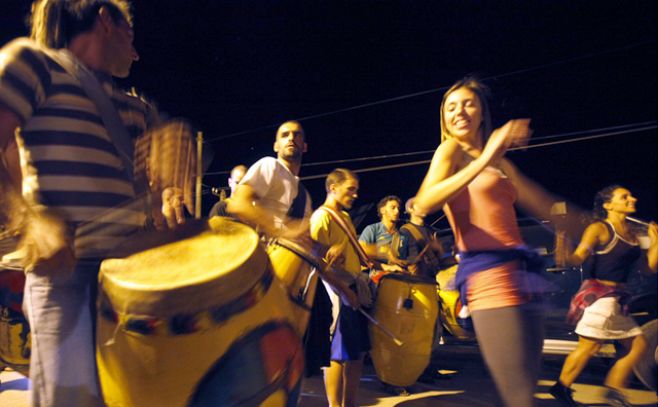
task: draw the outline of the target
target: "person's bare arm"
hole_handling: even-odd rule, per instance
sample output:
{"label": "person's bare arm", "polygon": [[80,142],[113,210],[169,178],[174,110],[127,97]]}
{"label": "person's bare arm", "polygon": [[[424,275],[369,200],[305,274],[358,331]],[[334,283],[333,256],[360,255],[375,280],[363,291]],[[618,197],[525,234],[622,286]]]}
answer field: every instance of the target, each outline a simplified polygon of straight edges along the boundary
{"label": "person's bare arm", "polygon": [[651,222],[648,227],[648,233],[650,241],[650,245],[647,252],[647,259],[648,267],[651,272],[656,273],[658,268],[658,226],[655,222]]}
{"label": "person's bare arm", "polygon": [[460,170],[458,167],[463,158],[463,149],[455,140],[449,139],[443,142],[436,151],[427,174],[416,196],[415,206],[423,214],[435,213],[471,182],[484,168],[500,159],[510,146],[524,144],[530,135],[529,119],[512,120],[492,133],[481,154]]}
{"label": "person's bare arm", "polygon": [[276,237],[277,233],[273,215],[267,210],[258,204],[259,198],[254,189],[247,184],[239,184],[230,198],[227,199],[227,210],[230,214],[234,215],[244,222],[261,229],[265,234]]}
{"label": "person's bare arm", "polygon": [[38,273],[50,273],[54,270],[61,272],[67,272],[72,270],[73,260],[73,250],[71,244],[71,240],[64,222],[54,214],[41,208],[29,206],[23,198],[20,190],[20,186],[16,184],[20,177],[18,165],[18,153],[15,147],[15,132],[20,124],[19,118],[11,111],[0,106],[0,148],[3,153],[4,159],[0,161],[0,181],[5,209],[13,227],[20,227],[21,237],[20,247],[25,251],[24,266],[27,271]]}
{"label": "person's bare arm", "polygon": [[568,205],[568,212],[557,215],[552,212],[553,205],[558,202],[567,202],[564,198],[550,192],[534,181],[525,175],[512,163],[508,159],[503,159],[500,164],[501,169],[514,185],[517,192],[517,203],[520,208],[528,214],[537,218],[551,221],[556,230],[566,232],[567,236],[572,239],[576,239],[581,235],[583,227],[580,220],[584,218],[582,209],[570,203]]}
{"label": "person's bare arm", "polygon": [[556,262],[571,266],[579,266],[583,264],[592,253],[597,245],[603,244],[609,240],[609,232],[603,223],[596,222],[589,225],[584,232],[579,244],[573,252],[569,246],[569,239],[559,239],[556,248]]}
{"label": "person's bare arm", "polygon": [[20,182],[21,178],[18,151],[15,137],[15,133],[20,124],[20,120],[16,114],[0,105],[0,152],[2,152],[2,160],[0,160],[0,182],[2,206],[11,227],[15,227],[19,219],[23,216],[26,206],[20,192]]}

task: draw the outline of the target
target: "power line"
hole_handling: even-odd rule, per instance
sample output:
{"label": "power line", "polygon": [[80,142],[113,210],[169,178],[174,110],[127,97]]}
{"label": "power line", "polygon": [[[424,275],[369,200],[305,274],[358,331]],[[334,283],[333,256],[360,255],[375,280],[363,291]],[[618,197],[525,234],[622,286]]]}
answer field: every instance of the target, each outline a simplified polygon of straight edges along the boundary
{"label": "power line", "polygon": [[[658,125],[654,125],[628,130],[626,130],[611,132],[598,135],[588,136],[566,140],[562,140],[512,148],[507,151],[525,150],[533,148],[542,147],[591,140],[601,138],[609,137],[622,134],[630,134],[647,130],[657,129]],[[362,173],[385,170],[399,168],[414,166],[418,165],[429,164],[432,160],[420,160],[418,161],[386,165],[353,170],[354,173]],[[301,180],[311,180],[321,178],[325,178],[329,173],[300,177]]]}
{"label": "power line", "polygon": [[[642,41],[624,46],[586,54],[579,56],[563,60],[546,63],[532,67],[524,68],[500,74],[490,76],[482,78],[482,81],[494,80],[511,76],[535,71],[550,67],[567,64],[573,62],[622,51],[657,42],[654,40]],[[346,112],[398,101],[447,90],[450,86],[442,86],[442,87],[430,89],[412,93],[348,107],[311,115],[299,117],[291,120],[302,121],[320,118]],[[208,139],[207,142],[217,141],[257,132],[264,130],[278,127],[282,123],[274,123],[250,129]]]}
{"label": "power line", "polygon": [[[308,167],[333,164],[341,164],[366,161],[388,159],[433,153],[437,150],[435,148],[431,150],[424,150],[412,152],[401,153],[382,155],[351,158],[307,163],[302,164],[302,167]],[[635,128],[634,130],[642,126],[655,125],[657,121],[646,121],[636,123],[614,126],[585,130],[557,134],[532,138],[533,141],[546,140],[571,136],[602,132],[603,131],[608,131]],[[205,175],[219,175],[228,174],[231,170],[224,170],[226,171],[212,172],[205,173]],[[540,144],[536,144],[532,146],[537,146]],[[529,146],[524,148],[531,148]]]}

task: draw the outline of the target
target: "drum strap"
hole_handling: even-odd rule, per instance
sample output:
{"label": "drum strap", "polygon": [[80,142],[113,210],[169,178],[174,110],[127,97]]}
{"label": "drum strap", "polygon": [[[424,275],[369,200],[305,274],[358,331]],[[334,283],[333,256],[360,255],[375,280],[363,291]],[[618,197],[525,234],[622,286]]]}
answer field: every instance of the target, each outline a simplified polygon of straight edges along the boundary
{"label": "drum strap", "polygon": [[413,259],[413,262],[418,262],[424,257],[429,264],[434,268],[440,267],[440,261],[436,255],[433,250],[429,249],[430,243],[430,238],[416,225],[412,223],[407,223],[400,228],[400,231],[404,230],[409,232],[413,238],[419,246],[423,247],[422,251],[417,255],[417,259]]}
{"label": "drum strap", "polygon": [[289,218],[298,219],[303,219],[305,214],[307,199],[307,192],[305,188],[300,181],[298,184],[298,192],[292,203],[287,215]]}
{"label": "drum strap", "polygon": [[374,268],[374,263],[369,258],[365,252],[362,246],[359,244],[355,234],[348,226],[340,214],[339,214],[331,208],[326,206],[322,206],[318,209],[321,209],[328,213],[333,219],[341,228],[344,232],[357,253],[362,266],[369,268]]}
{"label": "drum strap", "polygon": [[129,181],[134,182],[132,157],[134,153],[134,147],[131,139],[125,126],[121,120],[116,108],[96,78],[85,66],[78,62],[70,52],[63,50],[56,51],[47,51],[48,55],[64,68],[68,74],[77,79],[78,79],[84,91],[97,108],[109,137],[117,151],[123,165],[125,173]]}

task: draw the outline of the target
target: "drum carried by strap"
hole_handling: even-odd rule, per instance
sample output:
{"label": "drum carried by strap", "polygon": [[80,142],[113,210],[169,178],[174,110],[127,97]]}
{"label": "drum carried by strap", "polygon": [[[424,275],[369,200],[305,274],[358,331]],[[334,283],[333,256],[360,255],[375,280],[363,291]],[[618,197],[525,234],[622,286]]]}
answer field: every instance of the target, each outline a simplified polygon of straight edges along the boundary
{"label": "drum carried by strap", "polygon": [[276,238],[271,241],[266,249],[271,262],[274,273],[284,284],[288,291],[288,295],[293,305],[293,313],[298,335],[303,336],[306,331],[318,283],[318,270],[322,269],[323,260],[314,254],[310,242],[301,241],[294,241],[282,238]]}
{"label": "drum carried by strap", "polygon": [[211,229],[192,237],[143,251],[124,258],[106,260],[102,263],[99,280],[99,314],[97,334],[97,359],[103,395],[108,406],[194,406],[217,405],[227,406],[248,405],[288,406],[297,403],[303,369],[303,353],[301,341],[293,326],[294,319],[285,290],[271,270],[267,254],[261,245],[257,233],[247,226],[218,216],[211,221]]}
{"label": "drum carried by strap", "polygon": [[22,310],[23,295],[25,283],[25,276],[22,268],[14,264],[10,253],[16,249],[18,236],[0,236],[0,256],[2,260],[0,264],[0,371],[7,367],[27,376],[29,372],[30,353],[31,349],[30,334],[30,329],[27,319]]}
{"label": "drum carried by strap", "polygon": [[389,385],[404,387],[413,385],[429,363],[438,311],[438,305],[436,285],[433,280],[407,274],[391,273],[383,277],[380,282],[374,307],[374,317],[389,329],[403,343],[400,347],[392,338],[372,325],[369,327],[372,346],[371,355],[378,379]]}

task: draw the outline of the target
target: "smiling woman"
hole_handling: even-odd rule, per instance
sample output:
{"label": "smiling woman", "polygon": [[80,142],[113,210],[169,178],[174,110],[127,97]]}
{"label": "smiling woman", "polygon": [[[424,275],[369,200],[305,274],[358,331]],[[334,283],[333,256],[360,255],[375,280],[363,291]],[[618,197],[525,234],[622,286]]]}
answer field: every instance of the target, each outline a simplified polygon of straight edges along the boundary
{"label": "smiling woman", "polygon": [[529,407],[534,405],[533,396],[536,383],[543,340],[543,313],[535,298],[544,283],[537,275],[528,271],[541,264],[537,254],[526,247],[519,230],[514,207],[515,202],[535,210],[535,198],[526,197],[535,194],[545,205],[552,201],[551,197],[540,188],[520,174],[503,156],[511,146],[525,144],[531,133],[528,119],[513,120],[492,132],[485,86],[475,78],[466,78],[457,82],[444,94],[441,110],[442,143],[438,148],[416,198],[416,206],[420,212],[428,213],[443,208],[450,223],[461,259],[457,271],[456,282],[463,303],[468,305],[483,356],[492,374],[500,396],[508,407]]}

